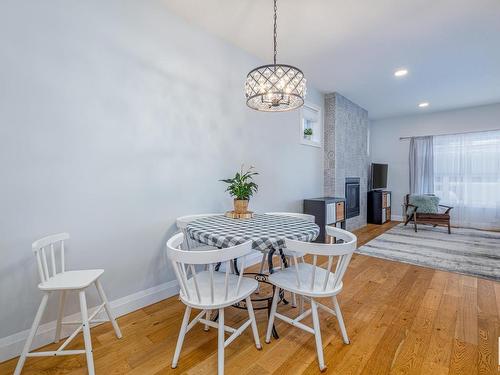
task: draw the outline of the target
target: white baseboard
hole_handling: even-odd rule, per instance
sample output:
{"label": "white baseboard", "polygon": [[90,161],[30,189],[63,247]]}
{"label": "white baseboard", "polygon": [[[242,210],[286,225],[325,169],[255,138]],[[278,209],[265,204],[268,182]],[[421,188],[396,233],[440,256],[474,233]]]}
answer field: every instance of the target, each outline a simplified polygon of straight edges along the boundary
{"label": "white baseboard", "polygon": [[[177,280],[173,280],[168,282],[125,296],[110,302],[116,317],[124,315],[178,294],[179,288]],[[0,362],[2,362],[20,355],[29,333],[29,329],[22,331],[0,339]],[[31,350],[38,348],[53,342],[55,335],[56,321],[51,321],[40,326],[34,339]],[[260,262],[262,257],[261,253],[256,252],[247,257],[246,263],[249,266]],[[62,326],[62,338],[68,337],[73,331],[76,326]],[[80,312],[67,316],[63,320],[74,321],[81,320]],[[105,319],[107,318],[103,310],[95,319]]]}
{"label": "white baseboard", "polygon": [[391,220],[394,221],[404,221],[404,219],[402,215],[391,215]]}

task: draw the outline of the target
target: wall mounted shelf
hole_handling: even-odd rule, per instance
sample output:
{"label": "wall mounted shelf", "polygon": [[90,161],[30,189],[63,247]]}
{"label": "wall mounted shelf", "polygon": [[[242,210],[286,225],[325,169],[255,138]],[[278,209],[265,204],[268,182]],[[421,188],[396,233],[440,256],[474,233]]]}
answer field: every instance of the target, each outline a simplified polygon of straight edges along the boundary
{"label": "wall mounted shelf", "polygon": [[[322,145],[323,121],[322,117],[321,108],[314,105],[306,102],[302,107],[300,111],[300,142],[305,145],[317,147],[321,147]],[[307,129],[312,129],[312,136],[306,136],[303,132]]]}

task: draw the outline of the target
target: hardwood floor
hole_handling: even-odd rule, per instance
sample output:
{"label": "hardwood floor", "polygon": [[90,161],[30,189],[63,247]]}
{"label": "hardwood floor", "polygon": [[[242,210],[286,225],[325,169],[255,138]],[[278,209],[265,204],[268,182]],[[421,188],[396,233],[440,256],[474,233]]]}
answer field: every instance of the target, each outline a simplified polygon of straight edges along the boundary
{"label": "hardwood floor", "polygon": [[[343,344],[335,317],[321,311],[323,343],[328,374],[498,374],[498,338],[500,334],[500,284],[492,281],[389,261],[355,254],[344,279],[344,290],[338,297],[352,344]],[[188,333],[177,369],[171,370],[170,365],[184,308],[175,296],[117,319],[124,335],[118,341],[109,322],[92,329],[96,374],[198,374],[217,373],[217,334],[215,329],[205,332],[200,324]],[[255,349],[249,329],[226,349],[226,374],[319,374],[313,336],[282,322],[277,322],[280,340],[273,340],[260,351]],[[22,374],[86,374],[84,355],[54,358],[28,358]],[[360,246],[398,223],[389,223],[384,225],[370,225],[357,231]],[[246,311],[228,308],[226,312],[226,321],[234,326],[246,317]],[[256,312],[260,335],[263,344],[267,318],[265,310]],[[14,359],[0,364],[0,374],[11,374],[18,360]],[[295,315],[295,308],[279,305],[279,311]],[[84,346],[80,336],[70,345],[70,349]]]}

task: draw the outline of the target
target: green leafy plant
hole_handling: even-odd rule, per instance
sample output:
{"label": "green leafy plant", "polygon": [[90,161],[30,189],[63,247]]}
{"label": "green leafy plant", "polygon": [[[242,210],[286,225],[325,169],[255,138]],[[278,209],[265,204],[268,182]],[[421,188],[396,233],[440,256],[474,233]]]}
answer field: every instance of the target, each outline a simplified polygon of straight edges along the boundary
{"label": "green leafy plant", "polygon": [[304,131],[304,135],[307,136],[311,136],[313,135],[313,131],[312,128],[305,128]]}
{"label": "green leafy plant", "polygon": [[242,166],[239,172],[235,174],[234,178],[219,180],[228,184],[226,191],[233,197],[238,200],[249,200],[252,195],[258,191],[258,185],[253,181],[253,176],[258,175],[258,173],[254,171],[254,167],[250,166],[244,173]]}

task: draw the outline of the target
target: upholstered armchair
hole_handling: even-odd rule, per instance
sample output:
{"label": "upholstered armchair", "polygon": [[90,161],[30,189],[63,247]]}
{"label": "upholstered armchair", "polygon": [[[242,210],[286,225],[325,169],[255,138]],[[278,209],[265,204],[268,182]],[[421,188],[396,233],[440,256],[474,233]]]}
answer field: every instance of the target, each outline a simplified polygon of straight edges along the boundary
{"label": "upholstered armchair", "polygon": [[443,212],[430,213],[424,212],[418,212],[418,206],[410,203],[410,196],[408,193],[405,197],[403,207],[404,210],[403,213],[405,217],[405,221],[404,225],[406,226],[409,222],[413,221],[414,227],[415,232],[417,232],[417,224],[429,224],[434,226],[432,227],[441,226],[447,226],[449,235],[451,234],[450,219],[450,212],[454,207],[438,204],[438,208],[444,209]]}

